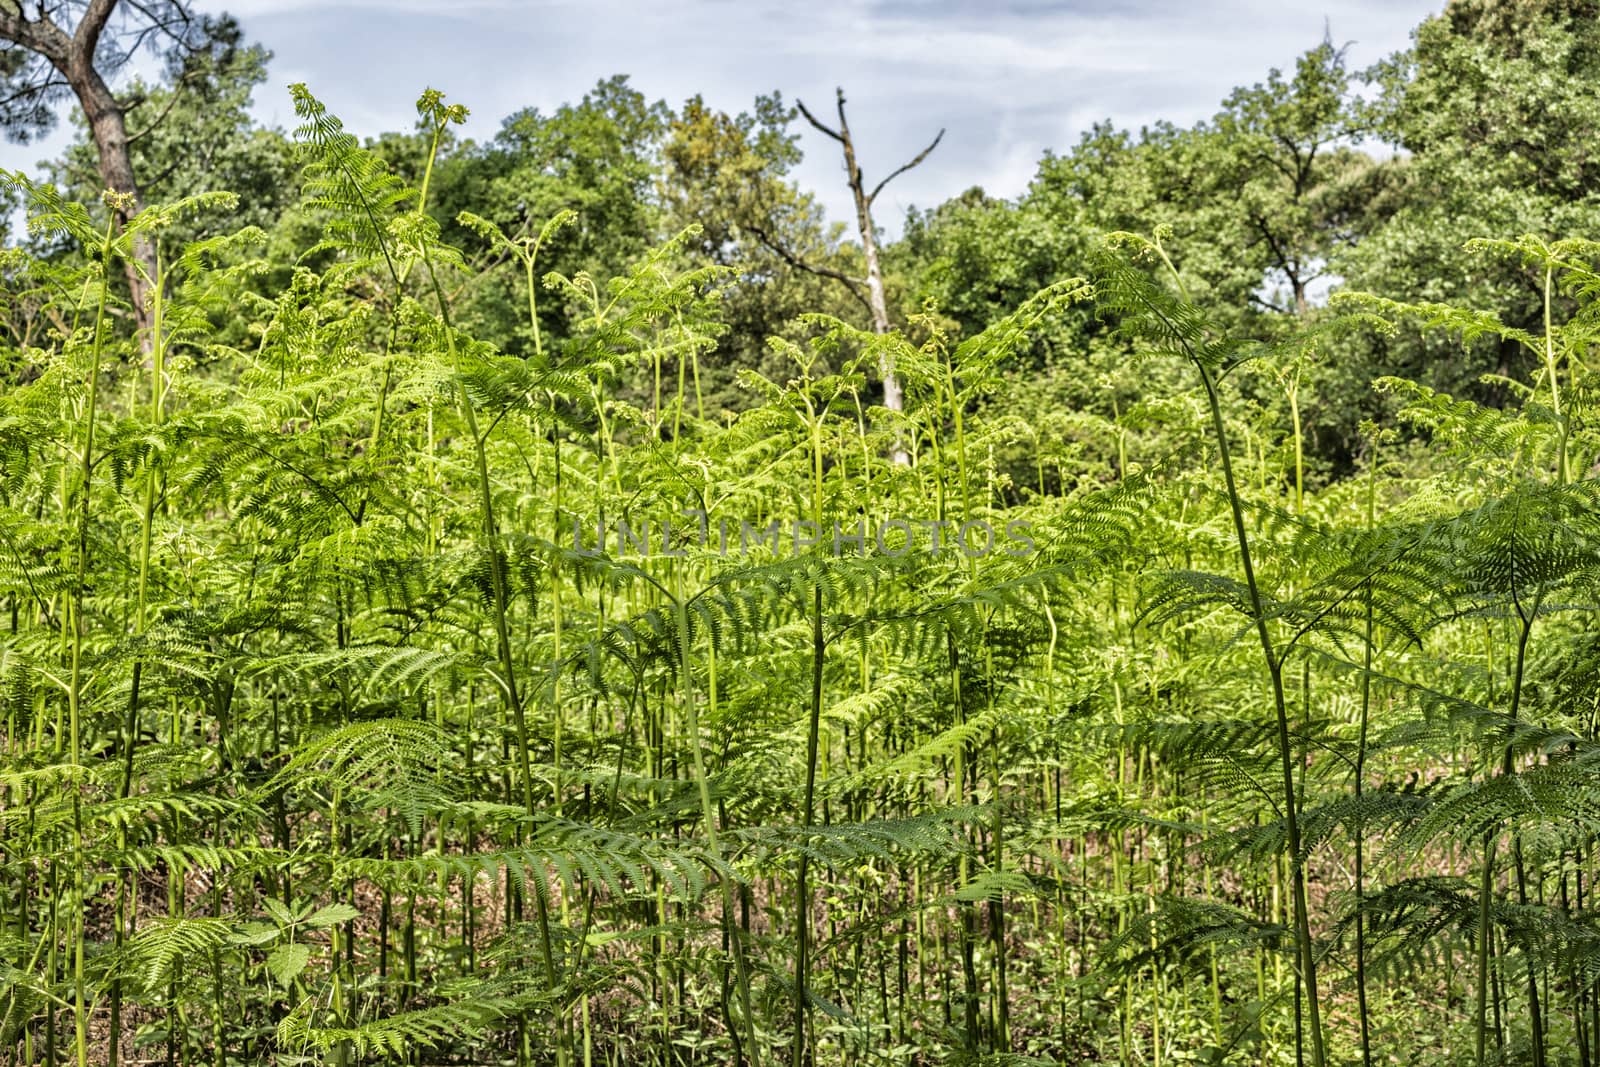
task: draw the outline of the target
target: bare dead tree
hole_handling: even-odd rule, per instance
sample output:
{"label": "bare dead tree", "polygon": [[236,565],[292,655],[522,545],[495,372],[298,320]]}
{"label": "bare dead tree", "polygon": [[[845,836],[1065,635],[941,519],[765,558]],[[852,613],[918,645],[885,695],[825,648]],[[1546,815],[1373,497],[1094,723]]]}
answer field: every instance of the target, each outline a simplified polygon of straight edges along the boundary
{"label": "bare dead tree", "polygon": [[[843,278],[859,298],[862,286],[875,333],[887,333],[891,327],[885,296],[876,232],[872,216],[872,207],[878,197],[891,181],[922,163],[940,143],[945,131],[941,128],[930,144],[909,161],[894,170],[868,192],[858,160],[857,151],[846,117],[846,98],[842,88],[837,88],[836,95],[838,126],[833,128],[820,121],[801,101],[796,100],[797,109],[813,127],[839,143],[843,154],[848,184],[852,194],[865,259],[866,275],[865,279]],[[884,406],[892,411],[902,411],[904,405],[903,392],[892,364],[886,356],[879,368],[884,390]],[[907,462],[904,452],[897,446],[894,457],[900,462]],[[837,273],[805,267],[815,273],[837,278]],[[793,263],[798,262],[792,257],[785,256]]]}
{"label": "bare dead tree", "polygon": [[[24,5],[23,0],[0,0],[0,127],[11,140],[24,141],[49,129],[55,122],[57,104],[73,97],[82,109],[97,153],[100,174],[107,190],[118,195],[110,200],[119,225],[125,225],[142,207],[141,192],[130,154],[126,115],[140,101],[118,97],[108,82],[140,49],[154,49],[175,64],[218,41],[228,42],[238,33],[231,19],[214,20],[195,15],[182,0],[43,0]],[[127,264],[127,277],[137,326],[144,343],[148,343],[147,277],[154,276],[155,254],[149,241],[141,237],[132,242],[135,262]]]}

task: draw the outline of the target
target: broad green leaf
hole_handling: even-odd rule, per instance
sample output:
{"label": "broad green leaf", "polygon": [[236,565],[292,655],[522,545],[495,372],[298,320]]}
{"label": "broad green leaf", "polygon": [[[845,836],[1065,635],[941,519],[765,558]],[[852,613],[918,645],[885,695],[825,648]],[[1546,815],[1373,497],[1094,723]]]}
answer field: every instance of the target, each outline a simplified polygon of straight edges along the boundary
{"label": "broad green leaf", "polygon": [[288,988],[296,977],[305,969],[310,957],[310,948],[304,944],[292,943],[279,946],[266,959],[266,968],[281,985]]}
{"label": "broad green leaf", "polygon": [[305,924],[314,928],[323,928],[352,920],[360,916],[360,911],[347,903],[334,903],[322,907],[305,920]]}

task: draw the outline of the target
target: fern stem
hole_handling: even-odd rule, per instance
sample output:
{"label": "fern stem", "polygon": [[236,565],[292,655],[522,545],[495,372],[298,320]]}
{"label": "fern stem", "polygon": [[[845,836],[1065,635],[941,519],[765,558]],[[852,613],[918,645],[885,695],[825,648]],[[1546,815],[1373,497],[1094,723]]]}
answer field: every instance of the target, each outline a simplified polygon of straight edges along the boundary
{"label": "fern stem", "polygon": [[[1358,1017],[1363,1067],[1372,1067],[1366,963],[1365,870],[1365,821],[1357,823],[1352,834],[1354,851],[1355,937],[1355,972]],[[1370,577],[1364,584],[1363,664],[1357,746],[1353,775],[1353,790],[1358,810],[1362,810],[1371,702],[1371,687],[1374,650],[1374,608],[1372,583]],[[1371,452],[1366,482],[1365,522],[1368,533],[1374,530],[1376,479],[1379,462],[1379,436],[1375,431],[1371,438]]]}
{"label": "fern stem", "polygon": [[[472,400],[461,375],[448,304],[430,259],[425,256],[423,261],[439,305],[450,361],[457,371],[456,380],[458,399],[472,445],[480,508],[480,543],[490,568],[493,596],[492,613],[503,698],[513,717],[517,749],[517,762],[524,810],[529,818],[535,816],[526,714],[519,691],[508,618],[509,598],[502,550],[495,517],[492,481],[488,470],[486,434],[480,432]],[[548,982],[554,987],[558,980],[549,927],[548,904],[545,892],[535,891],[534,902],[542,956]],[[557,1056],[560,1067],[568,1065],[564,1020],[557,1028]]]}
{"label": "fern stem", "polygon": [[1314,947],[1311,936],[1301,852],[1301,841],[1296,784],[1281,667],[1269,632],[1254,569],[1240,496],[1235,482],[1217,388],[1210,369],[1196,361],[1196,365],[1206,393],[1213,431],[1218,447],[1235,532],[1255,626],[1272,685],[1279,759],[1281,767],[1297,947],[1298,971],[1304,983],[1309,1011],[1313,1067],[1325,1067],[1326,1061],[1321,1022]]}
{"label": "fern stem", "polygon": [[[76,570],[73,583],[70,635],[70,676],[68,685],[70,758],[75,769],[83,765],[80,728],[83,685],[85,615],[89,554],[89,532],[96,432],[97,398],[101,369],[105,314],[109,299],[109,275],[116,213],[112,211],[99,248],[100,284],[91,344],[78,489],[79,512],[76,541]],[[79,1067],[88,1067],[87,1030],[90,1007],[87,999],[84,934],[87,881],[84,864],[84,842],[82,816],[82,787],[75,772],[72,786],[73,866],[74,879],[73,910],[73,975],[76,1059]]]}
{"label": "fern stem", "polygon": [[[794,1029],[790,1067],[805,1067],[812,1059],[809,1038],[809,973],[811,944],[809,867],[810,848],[809,841],[799,852],[796,879],[795,983],[792,1009]],[[826,646],[823,628],[822,565],[819,559],[810,608],[811,667],[806,739],[806,762],[801,817],[802,833],[809,833],[815,819],[815,788],[818,764],[824,661]],[[811,500],[812,520],[820,534],[823,510],[823,451],[821,417],[809,395],[802,393],[810,456]]]}

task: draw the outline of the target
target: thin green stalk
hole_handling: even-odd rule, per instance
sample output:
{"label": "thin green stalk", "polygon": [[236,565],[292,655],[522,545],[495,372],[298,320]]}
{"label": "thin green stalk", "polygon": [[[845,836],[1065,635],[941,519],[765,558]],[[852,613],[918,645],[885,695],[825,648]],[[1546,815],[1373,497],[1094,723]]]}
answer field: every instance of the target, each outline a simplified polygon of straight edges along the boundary
{"label": "thin green stalk", "polygon": [[[508,620],[510,599],[495,513],[492,482],[488,467],[486,435],[479,429],[474,407],[460,369],[447,300],[429,258],[423,261],[439,305],[449,357],[456,372],[458,400],[472,445],[480,509],[480,545],[490,565],[492,595],[492,613],[503,698],[512,715],[517,747],[516,757],[524,810],[530,818],[535,815],[526,713],[520,694]],[[542,957],[548,980],[554,985],[558,980],[549,928],[548,904],[542,891],[533,893]],[[557,1037],[558,1062],[563,1067],[568,1063],[564,1027]]]}
{"label": "thin green stalk", "polygon": [[[1355,971],[1358,1016],[1363,1067],[1371,1067],[1370,1019],[1367,987],[1364,901],[1365,897],[1365,826],[1358,823],[1353,834],[1354,856],[1355,932]],[[1364,792],[1365,767],[1368,749],[1372,670],[1374,654],[1374,610],[1372,585],[1370,579],[1365,584],[1364,597],[1363,668],[1357,746],[1353,776],[1354,795],[1359,809]],[[1366,489],[1366,529],[1370,534],[1375,524],[1376,477],[1379,464],[1379,434],[1375,431],[1372,435],[1371,452]]]}
{"label": "thin green stalk", "polygon": [[[1297,969],[1304,986],[1309,1012],[1314,1067],[1326,1067],[1314,946],[1310,932],[1309,913],[1301,854],[1302,844],[1294,769],[1294,750],[1291,742],[1281,664],[1267,624],[1253,562],[1241,498],[1235,478],[1216,380],[1211,369],[1183,342],[1202,382],[1206,396],[1213,435],[1217,446],[1254,625],[1271,682],[1275,715],[1276,737],[1281,773],[1297,947]],[[1157,241],[1153,246],[1175,280],[1180,278],[1175,267]]]}
{"label": "thin green stalk", "polygon": [[1312,1057],[1315,1067],[1325,1067],[1326,1061],[1321,1022],[1314,947],[1311,936],[1301,851],[1302,843],[1288,718],[1280,663],[1269,632],[1254,569],[1240,496],[1235,482],[1217,388],[1209,369],[1197,363],[1207,398],[1213,432],[1216,439],[1253,618],[1272,685],[1278,750],[1283,786],[1299,972],[1305,986],[1312,1042]]}
{"label": "thin green stalk", "polygon": [[[81,726],[85,624],[84,620],[89,560],[89,533],[95,445],[97,404],[105,327],[105,314],[109,301],[109,277],[116,212],[112,210],[98,253],[101,281],[93,329],[79,473],[76,557],[70,628],[70,675],[68,687],[70,760],[75,767],[82,765]],[[85,897],[88,884],[84,865],[81,785],[74,774],[72,788],[73,854],[74,889],[73,900],[73,977],[76,1057],[79,1067],[87,1067],[87,1031],[90,1006],[88,1002],[85,961]]]}
{"label": "thin green stalk", "polygon": [[[801,850],[797,865],[796,888],[796,965],[792,1009],[794,1030],[790,1061],[792,1067],[805,1067],[808,1061],[810,919],[809,848]],[[802,832],[809,832],[814,820],[825,646],[822,613],[822,577],[815,576],[811,609],[811,683],[807,724],[806,767],[802,807]],[[806,405],[812,465],[812,520],[820,532],[822,525],[823,495],[823,459],[820,415],[815,409],[809,396],[802,396]]]}

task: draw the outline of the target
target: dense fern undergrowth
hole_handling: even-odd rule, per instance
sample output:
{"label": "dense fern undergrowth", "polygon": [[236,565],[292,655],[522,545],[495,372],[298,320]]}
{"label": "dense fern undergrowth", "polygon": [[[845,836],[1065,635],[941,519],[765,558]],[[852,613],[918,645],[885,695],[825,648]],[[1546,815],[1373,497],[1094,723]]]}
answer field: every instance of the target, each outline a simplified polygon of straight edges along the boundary
{"label": "dense fern undergrowth", "polygon": [[[427,181],[409,189],[298,89],[313,247],[281,250],[250,231],[169,248],[162,234],[180,216],[226,218],[226,194],[146,210],[119,233],[101,212],[27,185],[31,225],[86,256],[5,260],[8,386],[0,398],[0,873],[0,1055],[20,1063],[628,1065],[1594,1063],[1600,1055],[1600,934],[1594,920],[1600,505],[1591,404],[1600,249],[1585,242],[1484,241],[1475,254],[1521,262],[1546,280],[1547,328],[1524,335],[1479,312],[1349,294],[1317,329],[1268,344],[1226,334],[1185,297],[1159,235],[1117,235],[998,325],[957,343],[929,318],[882,336],[817,316],[780,381],[745,372],[749,409],[719,423],[699,403],[700,364],[715,348],[722,275],[669,242],[619,279],[543,275],[533,295],[583,309],[577,337],[543,339],[531,300],[529,357],[510,358],[451,318],[467,261],[426,215]],[[1400,323],[1524,344],[1539,370],[1492,410],[1392,379],[1403,421],[1369,428],[1359,475],[1312,490],[1298,475],[1298,427],[1262,421],[1237,382],[1289,390],[1331,331],[1387,331]],[[1038,325],[1072,305],[1090,305],[1165,392],[1111,418],[1072,412],[1074,441],[1041,448],[1037,427],[1008,412],[1010,359]],[[160,249],[149,334],[130,336],[118,293],[136,233]],[[538,234],[461,221],[532,279],[557,216]],[[872,404],[874,382],[890,364],[906,387],[900,414]],[[460,115],[430,93],[422,117],[436,133]]]}

